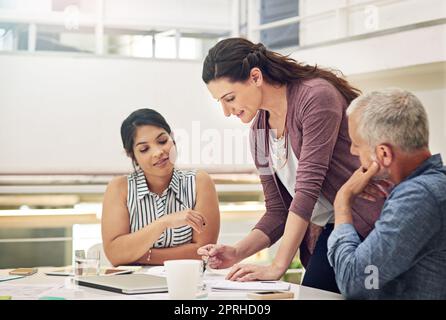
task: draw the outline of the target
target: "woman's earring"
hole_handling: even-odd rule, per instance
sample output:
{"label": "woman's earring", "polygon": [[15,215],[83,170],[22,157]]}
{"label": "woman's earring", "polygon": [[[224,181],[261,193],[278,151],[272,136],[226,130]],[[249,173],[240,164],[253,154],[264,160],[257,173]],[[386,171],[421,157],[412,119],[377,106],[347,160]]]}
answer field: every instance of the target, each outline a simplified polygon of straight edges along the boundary
{"label": "woman's earring", "polygon": [[136,161],[132,161],[135,172],[139,170],[137,169],[141,169],[140,168],[137,162]]}

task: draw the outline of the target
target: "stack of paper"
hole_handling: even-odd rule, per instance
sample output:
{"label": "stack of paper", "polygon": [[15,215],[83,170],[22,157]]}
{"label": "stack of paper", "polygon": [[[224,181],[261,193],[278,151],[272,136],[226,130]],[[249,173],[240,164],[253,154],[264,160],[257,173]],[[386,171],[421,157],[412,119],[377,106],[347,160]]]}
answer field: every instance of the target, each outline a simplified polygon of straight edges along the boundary
{"label": "stack of paper", "polygon": [[212,290],[217,291],[286,291],[290,290],[290,284],[282,281],[259,281],[241,282],[225,280],[214,282],[211,286]]}

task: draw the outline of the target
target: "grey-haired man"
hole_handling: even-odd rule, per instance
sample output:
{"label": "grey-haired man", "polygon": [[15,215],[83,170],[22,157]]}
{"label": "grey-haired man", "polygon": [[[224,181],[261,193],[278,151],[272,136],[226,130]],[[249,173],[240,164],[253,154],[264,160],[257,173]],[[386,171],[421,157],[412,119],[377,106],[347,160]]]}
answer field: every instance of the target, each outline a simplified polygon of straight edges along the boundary
{"label": "grey-haired man", "polygon": [[[349,122],[349,134],[352,140],[351,153],[360,156],[361,166],[338,192],[334,203],[335,215],[335,228],[328,241],[328,258],[335,271],[337,284],[342,294],[348,298],[359,299],[446,299],[446,169],[439,154],[431,155],[428,146],[429,134],[427,116],[422,104],[412,93],[399,89],[381,90],[359,97],[352,102],[347,111]],[[379,179],[389,179],[395,186],[387,198],[374,230],[361,242],[352,224],[351,205],[357,195],[372,200],[379,196],[374,188],[369,187],[371,182]]]}

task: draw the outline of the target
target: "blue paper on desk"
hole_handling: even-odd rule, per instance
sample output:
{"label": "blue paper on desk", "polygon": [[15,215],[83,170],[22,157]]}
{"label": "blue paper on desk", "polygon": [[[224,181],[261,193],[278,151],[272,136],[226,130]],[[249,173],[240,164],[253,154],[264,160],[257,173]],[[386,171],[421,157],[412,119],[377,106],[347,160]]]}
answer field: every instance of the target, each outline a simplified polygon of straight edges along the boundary
{"label": "blue paper on desk", "polygon": [[280,281],[257,281],[241,282],[226,280],[221,280],[223,281],[218,281],[212,284],[211,285],[212,290],[217,291],[286,291],[290,290],[290,284],[286,282]]}
{"label": "blue paper on desk", "polygon": [[25,276],[17,275],[0,275],[0,282],[5,281],[6,281],[17,279],[22,278]]}

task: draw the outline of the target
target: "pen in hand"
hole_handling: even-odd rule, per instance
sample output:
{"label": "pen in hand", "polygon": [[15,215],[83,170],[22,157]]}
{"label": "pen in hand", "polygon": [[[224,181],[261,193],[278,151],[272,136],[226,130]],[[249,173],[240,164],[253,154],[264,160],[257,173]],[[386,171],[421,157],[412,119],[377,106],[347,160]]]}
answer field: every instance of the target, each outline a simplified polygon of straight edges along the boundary
{"label": "pen in hand", "polygon": [[[182,202],[179,198],[174,198],[180,203],[181,207],[181,210],[192,210]],[[203,218],[203,224],[201,225],[205,226],[206,224]]]}

